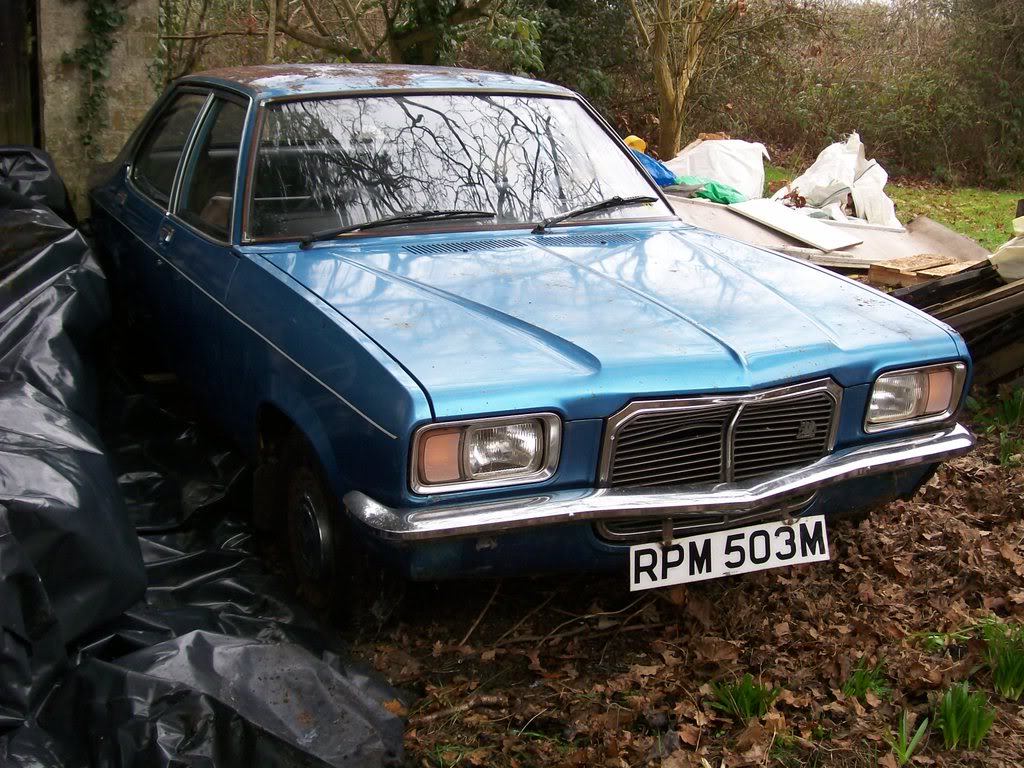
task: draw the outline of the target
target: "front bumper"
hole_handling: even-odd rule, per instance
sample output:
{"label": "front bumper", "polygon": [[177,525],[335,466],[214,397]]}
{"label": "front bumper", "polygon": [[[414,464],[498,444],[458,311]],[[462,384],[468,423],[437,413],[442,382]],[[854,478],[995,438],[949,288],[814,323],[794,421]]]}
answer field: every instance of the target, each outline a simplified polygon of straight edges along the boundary
{"label": "front bumper", "polygon": [[382,504],[360,492],[349,492],[343,500],[350,514],[380,539],[396,542],[417,542],[511,532],[541,526],[641,517],[667,518],[701,513],[741,517],[799,495],[809,494],[845,480],[891,472],[918,465],[935,463],[970,451],[975,441],[968,429],[957,424],[940,431],[894,439],[870,445],[838,450],[813,464],[738,483],[659,487],[655,490],[606,488],[560,491],[494,501],[397,509]]}

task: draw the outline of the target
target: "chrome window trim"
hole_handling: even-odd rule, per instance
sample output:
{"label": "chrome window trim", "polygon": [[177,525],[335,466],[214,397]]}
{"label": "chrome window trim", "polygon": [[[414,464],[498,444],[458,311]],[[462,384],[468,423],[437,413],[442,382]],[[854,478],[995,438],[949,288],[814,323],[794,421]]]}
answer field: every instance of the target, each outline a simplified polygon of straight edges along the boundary
{"label": "chrome window trim", "polygon": [[[445,88],[384,88],[327,92],[311,94],[293,94],[264,97],[256,104],[257,114],[254,124],[246,174],[240,245],[250,245],[297,242],[299,238],[274,236],[253,237],[250,233],[250,220],[256,159],[263,129],[264,117],[268,109],[275,105],[294,102],[379,97],[438,95],[510,96],[528,96],[566,100],[577,103],[617,145],[669,212],[667,216],[606,220],[587,222],[574,221],[555,226],[575,226],[590,223],[607,225],[651,222],[671,222],[682,223],[664,192],[625,144],[608,121],[582,96],[573,92],[563,92],[528,89],[500,88],[449,87]],[[536,222],[511,225],[495,225],[495,232],[510,229],[530,229]],[[423,234],[424,232],[404,230],[401,234]],[[473,231],[460,228],[450,230],[454,233]]]}
{"label": "chrome window trim", "polygon": [[218,98],[236,103],[246,100],[242,134],[239,139],[238,154],[233,185],[233,196],[229,222],[228,240],[222,240],[193,226],[179,215],[180,199],[180,179],[175,178],[179,186],[166,214],[177,224],[215,245],[231,247],[234,243],[239,229],[236,223],[238,188],[242,176],[243,152],[246,137],[254,107],[254,100],[249,96],[226,90],[221,93],[214,90],[199,114],[187,147],[187,151],[183,153],[183,161],[187,158],[186,162],[180,165],[179,173],[183,174],[188,165],[192,160],[192,155],[198,135],[213,105],[213,101]]}
{"label": "chrome window trim", "polygon": [[[863,422],[864,433],[872,434],[943,422],[951,419],[958,411],[963,397],[967,374],[967,366],[959,361],[948,362],[888,370],[878,374],[872,383],[868,396]],[[874,424],[869,423],[868,416],[875,386],[881,377],[889,375],[917,372],[926,372],[938,369],[953,369],[953,379],[950,404],[944,411],[911,419]]]}
{"label": "chrome window trim", "polygon": [[616,413],[606,419],[599,466],[598,485],[605,486],[609,483],[615,452],[615,438],[624,426],[639,416],[651,413],[697,411],[723,406],[738,406],[725,432],[725,443],[723,453],[723,467],[726,477],[725,482],[730,482],[732,478],[734,433],[742,411],[747,404],[787,399],[823,391],[834,401],[834,414],[827,442],[826,456],[833,451],[841,415],[843,388],[831,378],[817,380],[745,393],[713,395],[703,395],[653,400],[632,401]]}
{"label": "chrome window trim", "polygon": [[[182,87],[172,91],[139,138],[125,167],[125,177],[127,186],[140,197],[168,216],[172,210],[185,160],[189,156],[189,152],[197,130],[209,107],[214,93],[206,88],[192,87]],[[176,167],[171,189],[166,203],[156,200],[144,191],[135,182],[133,176],[137,158],[143,143],[168,104],[181,94],[187,93],[206,94],[207,97],[200,108],[188,134]]]}
{"label": "chrome window trim", "polygon": [[[458,491],[508,487],[540,482],[553,476],[558,466],[560,459],[562,432],[562,421],[560,416],[551,412],[539,412],[453,421],[435,422],[421,426],[414,432],[411,444],[410,465],[410,488],[416,494],[429,495]],[[533,419],[540,420],[544,426],[544,456],[538,470],[526,475],[477,480],[469,480],[438,484],[428,484],[422,481],[419,471],[420,444],[425,434],[435,430],[499,426]],[[460,462],[463,457],[460,452]]]}

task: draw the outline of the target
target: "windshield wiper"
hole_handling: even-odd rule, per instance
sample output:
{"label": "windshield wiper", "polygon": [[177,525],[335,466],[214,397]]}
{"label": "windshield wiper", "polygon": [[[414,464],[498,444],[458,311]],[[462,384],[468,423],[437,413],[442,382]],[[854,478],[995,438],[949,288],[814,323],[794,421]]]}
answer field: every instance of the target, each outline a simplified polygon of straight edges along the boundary
{"label": "windshield wiper", "polygon": [[300,247],[306,249],[314,242],[333,238],[343,234],[392,225],[420,221],[451,219],[458,219],[493,218],[496,214],[490,211],[464,210],[442,210],[424,210],[405,213],[356,224],[331,228],[310,233],[300,240]]}
{"label": "windshield wiper", "polygon": [[534,234],[542,234],[549,227],[560,222],[589,213],[621,207],[632,206],[656,202],[658,198],[650,196],[637,196],[627,197],[615,196],[593,204],[575,209],[546,218],[530,231]]}

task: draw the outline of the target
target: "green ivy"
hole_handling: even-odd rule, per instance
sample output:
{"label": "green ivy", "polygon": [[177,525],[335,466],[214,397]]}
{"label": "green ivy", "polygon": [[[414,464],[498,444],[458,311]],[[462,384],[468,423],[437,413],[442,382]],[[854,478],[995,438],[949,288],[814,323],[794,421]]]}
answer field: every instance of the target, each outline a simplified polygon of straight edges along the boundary
{"label": "green ivy", "polygon": [[78,118],[81,140],[90,158],[95,157],[99,151],[97,144],[99,135],[107,125],[107,85],[110,75],[110,55],[116,44],[116,34],[126,21],[122,0],[85,0],[86,42],[74,51],[63,55],[64,64],[75,64],[82,71],[82,92]]}

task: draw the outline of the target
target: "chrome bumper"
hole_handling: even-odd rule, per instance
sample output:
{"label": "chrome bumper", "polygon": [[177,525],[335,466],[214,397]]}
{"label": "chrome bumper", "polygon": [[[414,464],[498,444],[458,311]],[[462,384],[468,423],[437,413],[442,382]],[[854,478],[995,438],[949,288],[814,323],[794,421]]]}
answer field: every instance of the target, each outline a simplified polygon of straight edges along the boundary
{"label": "chrome bumper", "polygon": [[560,491],[496,501],[395,509],[381,504],[360,492],[349,492],[343,500],[350,514],[382,539],[405,542],[433,540],[507,532],[540,526],[644,516],[668,518],[678,515],[700,513],[748,513],[800,494],[806,494],[838,482],[940,461],[968,452],[975,443],[971,433],[959,424],[941,431],[836,451],[810,465],[739,483],[659,487],[655,489],[592,489]]}

